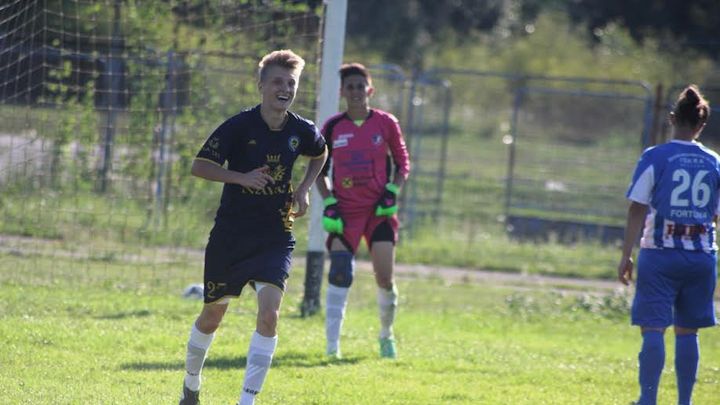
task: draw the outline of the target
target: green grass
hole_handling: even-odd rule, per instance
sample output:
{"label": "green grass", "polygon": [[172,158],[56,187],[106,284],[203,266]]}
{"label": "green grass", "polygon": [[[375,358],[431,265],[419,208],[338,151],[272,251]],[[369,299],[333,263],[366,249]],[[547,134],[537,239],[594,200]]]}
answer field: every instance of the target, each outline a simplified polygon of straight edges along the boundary
{"label": "green grass", "polygon": [[[559,141],[550,134],[516,140],[516,152],[510,208],[510,213],[519,214],[530,211],[539,218],[562,219],[610,225],[624,225],[627,203],[624,195],[640,150],[633,136],[615,136],[600,143],[576,143]],[[486,138],[465,133],[457,134],[452,133],[450,137],[441,198],[440,214],[443,218],[456,219],[470,214],[482,224],[491,224],[497,217],[505,214],[506,190],[505,178],[508,174],[509,147],[501,142],[499,134]],[[439,207],[434,204],[439,183],[441,139],[437,136],[427,136],[422,141],[409,185],[405,191],[411,194],[406,201],[417,203],[416,211],[427,213]],[[619,138],[625,142],[615,144],[614,140]]]}
{"label": "green grass", "polygon": [[[352,289],[343,338],[344,360],[328,361],[323,354],[324,330],[322,317],[303,319],[298,314],[303,278],[302,269],[295,268],[282,310],[278,351],[258,404],[628,404],[636,395],[636,358],[640,340],[637,330],[627,324],[627,293],[594,294],[537,289],[533,290],[415,278],[400,279],[401,301],[396,328],[400,357],[396,362],[378,359],[376,338],[378,326],[372,276],[360,272]],[[200,259],[186,260],[164,265],[133,265],[107,260],[79,260],[0,254],[0,333],[5,348],[0,352],[0,394],[6,404],[148,404],[175,403],[181,387],[185,343],[190,325],[199,310],[200,303],[179,298],[183,286],[200,278]],[[213,345],[204,373],[203,400],[207,404],[235,403],[240,388],[248,341],[254,326],[255,301],[250,294],[233,303]],[[715,327],[702,333],[702,358],[694,402],[700,404],[714,403],[720,383],[720,332]],[[660,404],[673,404],[675,393],[671,335],[667,335],[668,357],[661,387]]]}
{"label": "green grass", "polygon": [[408,240],[401,239],[401,244],[397,251],[397,260],[402,263],[415,263],[439,266],[443,265],[515,273],[592,278],[611,279],[615,277],[615,270],[620,254],[617,246],[605,245],[591,241],[569,245],[550,240],[546,243],[522,242],[508,238],[500,224],[482,226],[469,220],[465,222],[451,223],[437,228],[429,227],[412,232],[416,232],[412,237],[408,236]]}
{"label": "green grass", "polygon": [[[67,256],[101,258],[107,261],[125,261],[128,255],[138,256],[142,262],[166,262],[164,250],[202,249],[206,243],[219,196],[219,188],[214,188],[192,200],[184,201],[179,199],[171,204],[166,220],[158,225],[154,223],[147,208],[153,204],[144,200],[123,199],[120,195],[105,196],[89,192],[76,193],[47,190],[41,193],[0,195],[0,248],[6,247],[10,242],[3,242],[3,238],[20,236],[29,238],[12,249],[21,252],[39,252],[48,257]],[[617,247],[589,241],[572,245],[561,244],[556,241],[540,244],[510,240],[495,214],[477,208],[464,212],[462,207],[448,205],[449,215],[442,215],[437,223],[418,221],[409,227],[404,223],[398,255],[398,262],[465,267],[519,273],[573,276],[588,278],[612,278],[619,255]],[[296,221],[295,231],[299,251],[305,251],[307,244],[307,217]],[[360,254],[366,258],[366,251],[362,247]],[[483,193],[478,193],[478,199],[483,199]]]}

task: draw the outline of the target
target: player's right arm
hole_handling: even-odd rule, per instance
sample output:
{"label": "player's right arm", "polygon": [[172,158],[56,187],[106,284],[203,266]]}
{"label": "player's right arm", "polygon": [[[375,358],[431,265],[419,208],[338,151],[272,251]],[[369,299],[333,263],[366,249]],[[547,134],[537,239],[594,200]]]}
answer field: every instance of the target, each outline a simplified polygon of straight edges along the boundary
{"label": "player's right arm", "polygon": [[331,190],[331,181],[329,169],[330,161],[332,154],[332,135],[328,123],[333,121],[331,119],[323,125],[322,133],[326,140],[327,154],[327,159],[324,165],[316,179],[315,183],[319,193],[323,200],[323,216],[322,221],[324,230],[329,233],[343,234],[344,230],[344,222],[341,216],[337,200]]}
{"label": "player's right arm", "polygon": [[648,206],[635,201],[631,201],[628,210],[624,235],[621,258],[617,268],[618,279],[623,285],[628,285],[632,279],[633,265],[632,254],[633,248],[644,226],[644,221],[648,211]]}
{"label": "player's right arm", "polygon": [[632,252],[635,244],[642,232],[655,186],[655,168],[653,164],[653,153],[654,148],[649,148],[643,152],[635,168],[629,188],[625,196],[631,201],[627,212],[621,258],[617,270],[618,279],[623,285],[628,285],[632,279],[633,267]]}
{"label": "player's right arm", "polygon": [[215,162],[199,158],[196,158],[193,162],[190,174],[207,180],[239,185],[254,189],[261,189],[274,182],[272,177],[268,174],[269,166],[263,166],[246,173],[243,173],[227,169],[219,165]]}

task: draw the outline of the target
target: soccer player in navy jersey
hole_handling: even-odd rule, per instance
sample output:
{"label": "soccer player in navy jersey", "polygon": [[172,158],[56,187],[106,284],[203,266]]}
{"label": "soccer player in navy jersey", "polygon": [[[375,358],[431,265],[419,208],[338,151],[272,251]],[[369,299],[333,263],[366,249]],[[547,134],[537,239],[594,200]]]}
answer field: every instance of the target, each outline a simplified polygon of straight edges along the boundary
{"label": "soccer player in navy jersey", "polygon": [[[228,307],[230,298],[239,296],[244,286],[249,283],[257,293],[258,307],[256,329],[250,340],[245,377],[239,401],[240,405],[253,404],[255,397],[261,390],[277,344],[276,330],[280,307],[291,266],[291,253],[296,243],[291,232],[294,218],[304,215],[309,205],[308,191],[324,165],[327,155],[325,141],[313,123],[289,111],[297,91],[305,60],[289,50],[279,50],[265,55],[259,63],[258,88],[263,99],[258,106],[241,112],[222,123],[208,138],[197,155],[192,167],[192,174],[204,179],[224,183],[222,195],[205,253],[204,278],[204,305],[190,332],[186,357],[186,373],[180,405],[198,404],[202,367],[210,345]],[[295,191],[292,187],[291,176],[294,163],[300,154],[311,158],[304,177]]]}
{"label": "soccer player in navy jersey", "polygon": [[667,143],[649,148],[643,152],[635,170],[627,195],[630,202],[621,259],[617,269],[619,281],[628,286],[633,273],[632,249],[643,229],[638,257],[636,290],[632,306],[632,323],[641,327],[642,346],[639,356],[640,405],[656,405],[659,382],[665,360],[664,331],[673,324],[675,333],[675,363],[679,405],[690,405],[699,362],[698,328],[714,326],[716,322],[713,297],[717,276],[716,222],[719,209],[720,156],[697,141],[708,119],[710,108],[696,86],[690,85],[682,91],[670,116],[674,139]]}
{"label": "soccer player in navy jersey", "polygon": [[396,343],[393,333],[393,326],[398,300],[398,293],[393,276],[396,243],[398,238],[397,198],[400,189],[407,179],[410,169],[409,157],[398,121],[392,114],[370,107],[369,100],[374,91],[370,73],[362,64],[344,64],[340,69],[341,93],[347,104],[347,110],[329,118],[323,126],[322,133],[327,143],[332,165],[332,179],[328,178],[327,164],[317,182],[318,190],[324,200],[323,226],[329,233],[327,243],[331,259],[326,300],[326,335],[328,356],[340,357],[340,332],[344,317],[348,294],[354,275],[354,257],[360,242],[364,238],[370,250],[378,290],[377,294],[380,316],[380,356],[387,358],[396,358]]}

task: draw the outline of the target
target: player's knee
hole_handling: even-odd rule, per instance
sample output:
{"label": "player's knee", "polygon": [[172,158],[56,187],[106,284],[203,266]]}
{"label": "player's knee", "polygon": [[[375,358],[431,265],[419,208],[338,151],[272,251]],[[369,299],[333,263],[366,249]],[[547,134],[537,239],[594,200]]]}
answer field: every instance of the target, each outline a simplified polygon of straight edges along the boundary
{"label": "player's knee", "polygon": [[218,328],[220,324],[220,321],[208,320],[210,319],[202,320],[198,319],[196,323],[197,329],[201,332],[205,334],[210,334],[215,332]]}
{"label": "player's knee", "polygon": [[351,286],[354,276],[354,258],[351,252],[347,251],[332,251],[330,254],[331,261],[330,266],[330,270],[328,276],[328,282],[333,285],[340,287],[347,288]]}
{"label": "player's knee", "polygon": [[276,329],[279,317],[279,310],[271,309],[260,310],[260,312],[258,315],[258,322],[262,325],[258,325],[264,330],[273,331]]}
{"label": "player's knee", "polygon": [[651,332],[663,334],[665,333],[666,328],[662,327],[643,327],[641,326],[640,330],[643,335],[648,332]]}
{"label": "player's knee", "polygon": [[675,334],[679,336],[686,335],[693,335],[698,333],[698,329],[680,327],[675,325],[674,330]]}
{"label": "player's knee", "polygon": [[225,311],[220,308],[206,308],[197,319],[196,324],[197,328],[203,333],[209,334],[215,332],[218,328],[223,318]]}
{"label": "player's knee", "polygon": [[392,274],[382,275],[380,274],[376,274],[376,282],[378,286],[379,287],[384,289],[389,290],[393,289],[394,283],[394,282]]}

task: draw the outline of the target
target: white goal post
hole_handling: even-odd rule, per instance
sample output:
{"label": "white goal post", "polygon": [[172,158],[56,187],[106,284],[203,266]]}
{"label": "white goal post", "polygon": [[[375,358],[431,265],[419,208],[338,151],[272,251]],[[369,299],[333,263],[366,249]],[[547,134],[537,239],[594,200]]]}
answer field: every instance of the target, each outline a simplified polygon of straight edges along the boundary
{"label": "white goal post", "polygon": [[[328,118],[338,111],[340,78],[338,72],[343,60],[347,9],[347,0],[325,0],[324,28],[322,36],[322,54],[321,58],[319,86],[316,114],[316,123],[319,127]],[[320,290],[323,272],[325,244],[324,245],[325,233],[322,226],[322,218],[323,206],[322,199],[316,188],[312,188],[311,199],[306,266],[305,289],[301,312],[303,316],[308,316],[320,311]]]}

